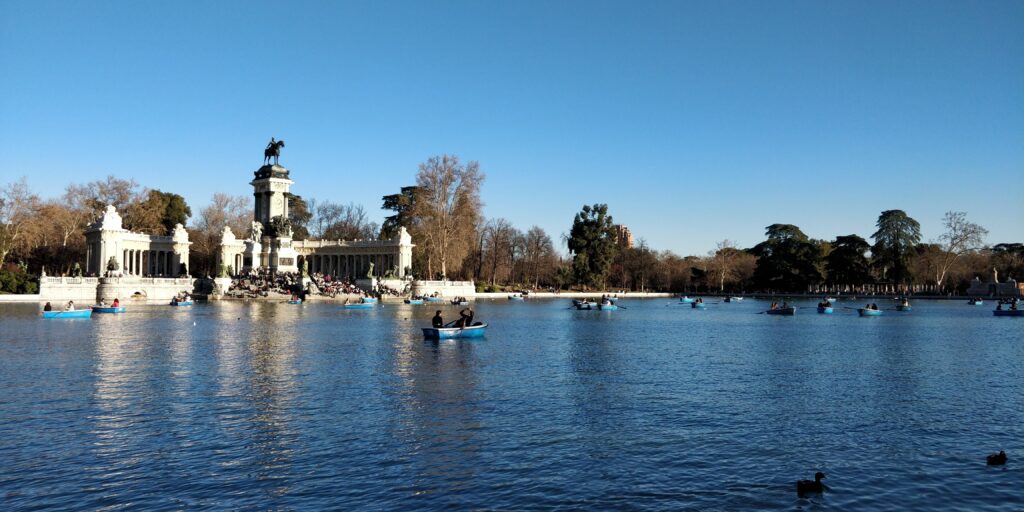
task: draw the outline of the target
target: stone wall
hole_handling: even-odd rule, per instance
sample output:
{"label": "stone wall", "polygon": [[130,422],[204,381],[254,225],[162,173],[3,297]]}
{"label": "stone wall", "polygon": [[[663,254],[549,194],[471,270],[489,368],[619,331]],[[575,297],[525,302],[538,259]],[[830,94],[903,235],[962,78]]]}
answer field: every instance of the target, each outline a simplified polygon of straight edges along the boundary
{"label": "stone wall", "polygon": [[88,304],[104,299],[109,302],[116,298],[125,301],[132,299],[160,302],[168,301],[183,290],[192,293],[194,278],[152,278],[130,277],[104,278],[47,277],[40,278],[40,289],[39,300],[46,302],[59,302],[71,300]]}
{"label": "stone wall", "polygon": [[446,297],[454,297],[459,296],[471,298],[476,296],[476,290],[474,281],[414,281],[412,287],[412,295],[432,295],[436,292],[439,296]]}

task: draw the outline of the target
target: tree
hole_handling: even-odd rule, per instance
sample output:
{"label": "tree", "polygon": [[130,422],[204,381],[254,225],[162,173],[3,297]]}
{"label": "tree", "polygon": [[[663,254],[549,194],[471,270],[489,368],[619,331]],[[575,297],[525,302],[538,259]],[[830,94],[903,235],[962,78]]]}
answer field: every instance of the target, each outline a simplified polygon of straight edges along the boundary
{"label": "tree", "polygon": [[438,265],[441,275],[447,277],[449,267],[458,268],[468,253],[475,238],[473,232],[481,215],[480,187],[484,179],[477,162],[472,161],[465,165],[461,164],[457,156],[447,154],[430,158],[419,166],[413,214],[421,224],[422,249],[427,255],[427,274],[433,274],[434,264]]}
{"label": "tree", "polygon": [[381,239],[391,239],[397,234],[400,227],[404,227],[411,232],[414,230],[416,197],[419,189],[417,186],[407,186],[401,188],[400,193],[384,196],[382,209],[394,211],[394,214],[386,217],[381,227],[380,236]]}
{"label": "tree", "polygon": [[224,226],[230,227],[235,235],[240,238],[244,237],[248,230],[253,216],[252,205],[250,199],[244,196],[233,196],[222,193],[215,193],[209,205],[201,210],[193,229],[189,230],[190,239],[193,243],[190,252],[190,258],[188,269],[196,275],[216,275],[216,261]]}
{"label": "tree", "polygon": [[286,198],[288,206],[287,211],[288,220],[292,223],[293,240],[306,240],[309,236],[309,232],[307,226],[313,215],[302,197],[296,194],[286,193]]}
{"label": "tree", "polygon": [[573,271],[576,281],[586,287],[604,287],[609,270],[617,252],[617,235],[612,217],[608,213],[608,208],[606,204],[583,205],[582,211],[576,214],[567,242],[570,253],[573,257]]}
{"label": "tree", "polygon": [[829,282],[835,285],[861,286],[872,281],[870,273],[870,264],[866,255],[870,248],[867,241],[855,234],[839,236],[832,242],[832,251],[825,257],[826,263],[825,267]]}
{"label": "tree", "polygon": [[514,261],[514,249],[518,231],[507,219],[492,219],[486,223],[482,231],[483,247],[481,253],[481,260],[487,267],[490,273],[489,281],[492,286],[498,283],[499,274],[507,282],[511,282],[512,272],[512,265]]}
{"label": "tree", "polygon": [[322,202],[310,202],[316,206],[312,209],[313,215],[310,223],[311,233],[316,238],[337,240],[376,239],[378,232],[377,223],[370,222],[363,206],[352,203],[345,205],[327,201]]}
{"label": "tree", "polygon": [[943,224],[947,230],[939,238],[939,244],[945,254],[941,259],[936,277],[936,285],[941,288],[947,273],[956,260],[966,253],[981,247],[988,232],[984,227],[966,220],[966,212],[954,211],[947,211],[943,219]]}
{"label": "tree", "polygon": [[882,212],[876,223],[877,230],[872,236],[875,242],[872,248],[872,254],[875,266],[879,269],[883,280],[889,280],[896,283],[911,283],[911,274],[909,268],[909,260],[921,238],[920,227],[919,223],[901,210],[888,210]]}
{"label": "tree", "polygon": [[762,289],[784,291],[805,291],[810,286],[821,282],[822,277],[818,267],[821,260],[821,251],[818,245],[812,241],[795,225],[783,224],[774,224],[766,228],[767,239],[750,250],[758,259],[753,279]]}
{"label": "tree", "polygon": [[558,259],[551,237],[541,228],[534,225],[526,234],[524,239],[523,256],[525,271],[524,277],[526,281],[532,282],[534,287],[539,287],[541,282],[550,283],[556,270]]}
{"label": "tree", "polygon": [[8,184],[0,191],[0,266],[2,266],[7,257],[17,246],[24,234],[25,229],[34,218],[34,213],[39,204],[39,198],[31,192],[28,186],[27,179],[23,177],[19,180]]}
{"label": "tree", "polygon": [[713,284],[720,292],[725,290],[726,283],[740,283],[750,278],[756,266],[756,258],[748,252],[738,249],[733,241],[726,239],[716,244],[716,250],[710,252],[707,263],[708,275],[713,279]]}

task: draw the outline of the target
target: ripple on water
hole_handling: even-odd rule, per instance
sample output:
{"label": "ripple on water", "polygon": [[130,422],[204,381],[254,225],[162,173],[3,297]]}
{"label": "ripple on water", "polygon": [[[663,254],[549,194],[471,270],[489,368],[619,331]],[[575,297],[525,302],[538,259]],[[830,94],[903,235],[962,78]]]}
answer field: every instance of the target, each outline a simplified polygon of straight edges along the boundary
{"label": "ripple on water", "polygon": [[[203,508],[240,509],[421,509],[425,508],[707,510],[755,509],[1024,510],[1024,478],[1012,460],[1023,451],[1024,341],[1019,322],[993,321],[990,313],[952,303],[918,301],[913,314],[864,320],[845,311],[832,316],[766,317],[757,301],[711,306],[704,312],[664,306],[664,301],[630,301],[628,309],[612,313],[567,311],[563,300],[511,304],[480,301],[477,314],[493,323],[486,339],[472,342],[424,342],[418,331],[433,309],[383,306],[365,315],[340,314],[334,306],[223,303],[176,312],[164,307],[134,307],[123,317],[61,323],[39,321],[34,308],[1,305],[4,335],[0,342],[0,496],[6,509]],[[794,480],[825,471],[833,491],[821,496],[797,497]],[[1007,467],[988,467],[983,456],[1002,448],[1012,455]]]}

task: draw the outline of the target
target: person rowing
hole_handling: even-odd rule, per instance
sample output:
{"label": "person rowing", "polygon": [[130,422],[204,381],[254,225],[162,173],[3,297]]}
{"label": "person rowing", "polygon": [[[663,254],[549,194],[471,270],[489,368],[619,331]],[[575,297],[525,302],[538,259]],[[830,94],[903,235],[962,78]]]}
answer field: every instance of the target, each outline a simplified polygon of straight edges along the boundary
{"label": "person rowing", "polygon": [[473,325],[474,312],[469,306],[460,311],[460,319],[456,323],[456,327],[463,328],[468,327]]}
{"label": "person rowing", "polygon": [[444,322],[441,314],[441,310],[437,310],[434,317],[432,319],[432,328],[439,329],[444,327]]}

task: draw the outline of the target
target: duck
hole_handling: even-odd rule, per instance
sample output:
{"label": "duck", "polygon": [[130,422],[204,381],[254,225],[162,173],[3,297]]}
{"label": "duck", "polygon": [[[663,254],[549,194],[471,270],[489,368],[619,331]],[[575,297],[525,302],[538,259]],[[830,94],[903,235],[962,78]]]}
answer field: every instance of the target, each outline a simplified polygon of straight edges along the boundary
{"label": "duck", "polygon": [[987,465],[1005,465],[1008,459],[1005,451],[1001,451],[997,454],[991,454],[987,456]]}
{"label": "duck", "polygon": [[815,480],[797,480],[797,490],[798,494],[813,493],[821,493],[825,490],[829,489],[821,480],[827,477],[823,472],[817,472],[815,475]]}

